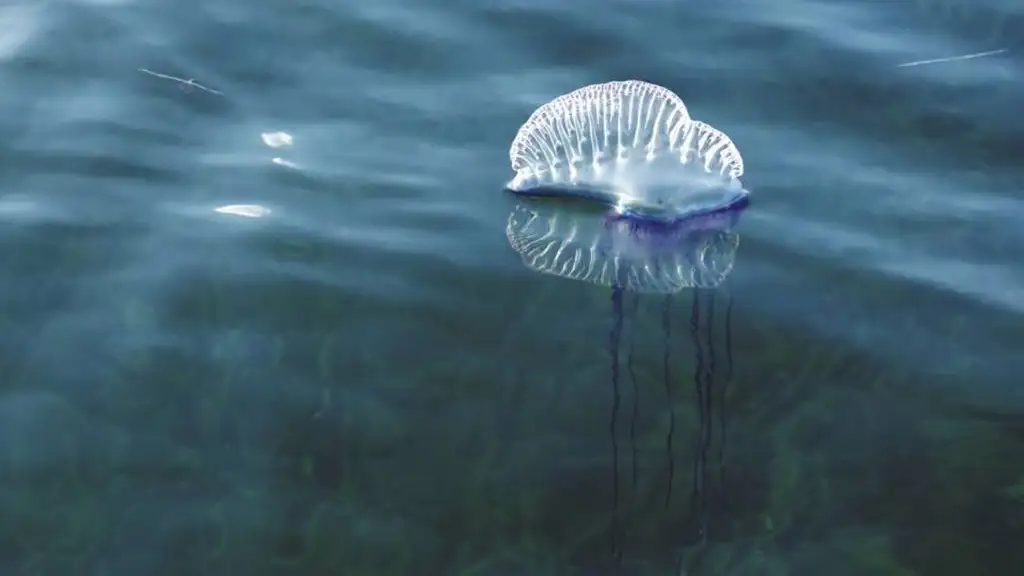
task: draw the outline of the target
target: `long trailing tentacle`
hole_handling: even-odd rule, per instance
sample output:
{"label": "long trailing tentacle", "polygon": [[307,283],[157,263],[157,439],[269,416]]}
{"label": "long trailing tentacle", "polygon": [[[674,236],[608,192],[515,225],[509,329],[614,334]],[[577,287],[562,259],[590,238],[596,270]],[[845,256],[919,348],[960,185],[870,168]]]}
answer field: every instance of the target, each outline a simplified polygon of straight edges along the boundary
{"label": "long trailing tentacle", "polygon": [[618,450],[616,428],[620,399],[619,383],[620,375],[619,348],[620,348],[623,322],[622,288],[615,288],[612,292],[613,324],[609,337],[609,352],[611,360],[612,409],[609,430],[612,448],[613,470],[612,489],[613,511],[610,541],[612,555],[617,560],[621,560],[622,554],[619,544],[619,489],[618,466]]}

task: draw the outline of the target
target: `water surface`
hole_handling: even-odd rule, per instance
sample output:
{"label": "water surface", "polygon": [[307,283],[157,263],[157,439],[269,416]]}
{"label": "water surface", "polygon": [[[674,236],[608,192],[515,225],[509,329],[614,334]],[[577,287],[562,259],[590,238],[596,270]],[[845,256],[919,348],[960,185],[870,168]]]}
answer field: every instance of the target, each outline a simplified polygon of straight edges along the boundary
{"label": "water surface", "polygon": [[[111,575],[145,574],[764,575],[1015,574],[1024,566],[1024,322],[1024,226],[1023,5],[1009,0],[626,2],[380,0],[376,2],[13,0],[0,10],[0,391],[0,574]],[[693,116],[726,131],[743,152],[753,201],[736,230],[741,239],[732,274],[716,289],[640,297],[531,271],[505,240],[506,221],[517,202],[499,191],[511,175],[507,144],[537,105],[585,84],[630,77],[665,85],[682,96]],[[1006,48],[990,57],[900,68],[899,64]],[[260,134],[287,132],[292,144],[269,147]],[[197,82],[217,93],[140,72],[140,68]]]}

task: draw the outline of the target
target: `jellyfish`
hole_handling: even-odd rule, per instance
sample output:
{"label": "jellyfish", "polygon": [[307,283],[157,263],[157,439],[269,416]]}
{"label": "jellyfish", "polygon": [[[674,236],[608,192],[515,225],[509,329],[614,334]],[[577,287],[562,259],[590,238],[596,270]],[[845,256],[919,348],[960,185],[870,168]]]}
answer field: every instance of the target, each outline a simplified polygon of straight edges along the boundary
{"label": "jellyfish", "polygon": [[510,159],[515,175],[505,188],[520,196],[547,196],[585,198],[611,207],[621,214],[651,221],[672,221],[727,207],[748,196],[739,179],[744,170],[742,157],[732,140],[724,133],[703,122],[691,119],[686,106],[677,95],[665,88],[641,81],[629,80],[587,86],[558,97],[538,108],[518,131],[510,148]]}
{"label": "jellyfish", "polygon": [[[622,335],[627,316],[636,316],[641,295],[661,295],[663,386],[669,408],[669,424],[665,439],[666,475],[665,508],[671,504],[675,472],[673,440],[676,418],[673,396],[672,338],[673,297],[686,290],[692,291],[689,324],[694,356],[693,385],[695,390],[698,427],[694,447],[691,509],[696,542],[705,542],[708,535],[707,493],[708,463],[716,433],[713,397],[717,394],[719,407],[717,422],[719,473],[723,473],[725,438],[724,393],[732,378],[732,298],[729,292],[725,313],[725,383],[717,390],[718,370],[723,360],[717,352],[714,338],[715,292],[732,271],[739,243],[735,227],[750,198],[740,182],[744,162],[730,137],[706,124],[692,119],[680,98],[665,88],[634,80],[587,86],[557,98],[535,110],[511,144],[510,157],[515,175],[505,188],[518,198],[505,226],[508,241],[528,268],[541,273],[611,288],[612,320],[608,338],[612,403],[609,429],[613,467],[611,539],[612,558],[621,563],[618,520],[620,491],[618,445]],[[634,349],[631,332],[625,372],[632,382],[633,407],[629,427],[634,495],[637,483],[635,436],[639,391],[633,367]]]}

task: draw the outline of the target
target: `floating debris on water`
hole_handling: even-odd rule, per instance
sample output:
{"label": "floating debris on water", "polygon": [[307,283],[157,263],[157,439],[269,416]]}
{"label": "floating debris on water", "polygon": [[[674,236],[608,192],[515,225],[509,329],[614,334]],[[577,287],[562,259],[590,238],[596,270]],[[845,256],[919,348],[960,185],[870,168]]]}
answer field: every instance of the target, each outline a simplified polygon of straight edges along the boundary
{"label": "floating debris on water", "polygon": [[942,63],[972,59],[1000,54],[1008,52],[1010,50],[1005,48],[996,50],[951,57],[916,61],[909,62],[900,64],[896,66],[897,68],[904,67],[910,67],[928,64]]}
{"label": "floating debris on water", "polygon": [[172,80],[186,86],[195,88],[218,95],[223,95],[223,93],[219,91],[200,84],[193,79],[185,79],[169,75],[158,73],[145,68],[139,68],[138,71],[163,79]]}

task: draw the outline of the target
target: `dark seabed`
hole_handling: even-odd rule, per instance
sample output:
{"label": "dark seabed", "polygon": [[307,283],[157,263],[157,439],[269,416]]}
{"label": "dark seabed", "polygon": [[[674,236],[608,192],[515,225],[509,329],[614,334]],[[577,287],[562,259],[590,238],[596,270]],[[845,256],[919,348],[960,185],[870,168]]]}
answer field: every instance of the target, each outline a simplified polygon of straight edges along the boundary
{"label": "dark seabed", "polygon": [[[998,576],[1024,573],[1024,129],[1024,4],[1017,0],[603,0],[599,1],[325,0],[4,0],[0,5],[0,421],[0,573],[4,576],[248,576],[845,575]],[[511,176],[507,147],[536,106],[583,85],[631,77],[661,84],[680,94],[694,116],[728,133],[743,152],[752,203],[739,220],[733,265],[706,287],[669,296],[641,295],[536,272],[510,245],[505,225],[521,206],[501,188]],[[905,63],[998,50],[990,56],[899,67]],[[191,79],[217,93],[139,71]]]}

